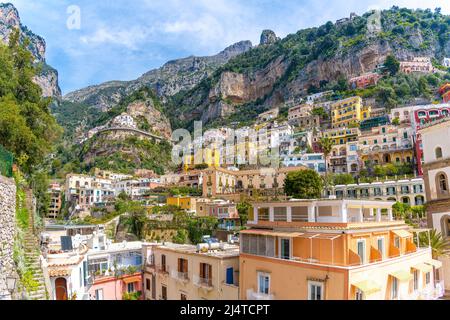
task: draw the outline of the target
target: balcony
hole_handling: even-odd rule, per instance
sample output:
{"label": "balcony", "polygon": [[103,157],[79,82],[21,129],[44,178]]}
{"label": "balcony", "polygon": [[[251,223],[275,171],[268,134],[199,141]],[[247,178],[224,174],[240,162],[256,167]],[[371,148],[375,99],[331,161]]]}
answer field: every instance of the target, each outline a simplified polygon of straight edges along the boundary
{"label": "balcony", "polygon": [[405,297],[404,299],[400,298],[400,300],[436,300],[442,298],[445,294],[445,290],[444,281],[437,281],[434,287],[432,284],[425,287],[420,290],[414,291],[409,297]]}
{"label": "balcony", "polygon": [[168,275],[169,273],[169,267],[166,265],[157,265],[156,268],[157,273],[161,275]]}
{"label": "balcony", "polygon": [[147,263],[145,266],[146,271],[152,273],[157,271],[156,269],[156,265],[153,263]]}
{"label": "balcony", "polygon": [[193,282],[194,280],[194,285],[198,287],[206,290],[209,291],[213,290],[214,287],[212,283],[212,278],[202,278],[196,275],[194,275]]}
{"label": "balcony", "polygon": [[171,277],[174,279],[183,283],[188,283],[189,281],[190,280],[187,272],[181,272],[174,270],[173,269],[170,273]]}
{"label": "balcony", "polygon": [[248,289],[250,290],[247,290],[247,300],[275,300],[275,296],[272,294],[265,294],[256,292],[252,289]]}

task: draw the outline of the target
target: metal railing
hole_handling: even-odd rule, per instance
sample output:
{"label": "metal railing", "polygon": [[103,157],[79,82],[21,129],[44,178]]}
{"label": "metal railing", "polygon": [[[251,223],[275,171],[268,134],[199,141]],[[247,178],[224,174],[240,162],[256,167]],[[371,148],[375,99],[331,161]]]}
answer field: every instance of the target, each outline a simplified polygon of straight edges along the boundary
{"label": "metal railing", "polygon": [[179,272],[175,270],[172,270],[171,273],[171,277],[174,279],[184,281],[189,281],[189,276],[187,272]]}
{"label": "metal railing", "polygon": [[194,285],[199,286],[197,287],[209,288],[213,288],[212,279],[213,278],[202,278],[196,275],[194,275]]}
{"label": "metal railing", "polygon": [[0,175],[2,175],[10,178],[13,174],[13,163],[14,159],[13,154],[8,151],[1,145],[0,146]]}

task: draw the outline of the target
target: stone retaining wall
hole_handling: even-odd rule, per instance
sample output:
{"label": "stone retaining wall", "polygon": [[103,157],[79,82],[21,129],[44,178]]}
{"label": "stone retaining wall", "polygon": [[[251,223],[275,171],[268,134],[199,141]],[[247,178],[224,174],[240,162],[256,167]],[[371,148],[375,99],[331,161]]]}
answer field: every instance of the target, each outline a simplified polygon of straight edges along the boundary
{"label": "stone retaining wall", "polygon": [[14,240],[16,231],[16,221],[15,217],[16,205],[16,186],[14,180],[0,176],[0,299],[9,299],[10,295],[6,285],[6,277],[11,274],[16,272],[13,257]]}

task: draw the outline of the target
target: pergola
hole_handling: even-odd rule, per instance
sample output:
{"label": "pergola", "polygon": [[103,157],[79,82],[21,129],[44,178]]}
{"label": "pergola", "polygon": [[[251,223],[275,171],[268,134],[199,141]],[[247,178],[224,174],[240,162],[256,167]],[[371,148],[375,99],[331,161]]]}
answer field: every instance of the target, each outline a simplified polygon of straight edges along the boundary
{"label": "pergola", "polygon": [[297,237],[307,239],[311,240],[310,241],[310,257],[309,261],[313,263],[314,260],[312,256],[313,248],[313,239],[330,240],[332,243],[332,259],[331,264],[334,265],[334,240],[335,240],[341,237],[343,235],[314,233],[312,234],[304,234]]}

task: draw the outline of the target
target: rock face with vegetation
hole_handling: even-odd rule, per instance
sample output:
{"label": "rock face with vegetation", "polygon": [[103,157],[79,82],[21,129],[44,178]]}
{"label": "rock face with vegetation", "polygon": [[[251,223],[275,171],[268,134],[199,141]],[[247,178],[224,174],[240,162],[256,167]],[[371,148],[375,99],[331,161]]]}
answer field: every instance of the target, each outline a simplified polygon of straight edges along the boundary
{"label": "rock face with vegetation", "polygon": [[[183,121],[171,120],[179,126],[188,126],[193,120],[214,121],[213,116],[223,116],[223,113],[217,112],[217,100],[224,101],[228,111],[224,114],[229,117],[229,121],[245,121],[255,116],[254,110],[261,112],[306,94],[329,89],[339,91],[344,95],[349,92],[347,83],[350,78],[376,70],[392,53],[399,61],[419,56],[433,57],[433,61],[442,62],[443,57],[450,55],[449,27],[450,17],[441,14],[439,10],[411,10],[394,7],[389,10],[368,12],[362,16],[357,16],[342,24],[327,23],[319,27],[301,30],[275,42],[276,37],[269,31],[263,32],[261,45],[234,58],[195,88],[176,96],[168,111],[172,119],[178,117]],[[395,105],[383,105],[388,108]]]}
{"label": "rock face with vegetation", "polygon": [[223,65],[232,58],[251,49],[252,45],[251,41],[242,41],[227,48],[215,56],[203,57],[195,57],[193,56],[168,62],[161,68],[149,71],[136,80],[128,82],[115,81],[93,86],[70,93],[64,96],[65,101],[81,103],[91,106],[96,106],[105,111],[115,106],[122,98],[143,87],[147,87],[152,88],[163,101],[168,97],[172,96],[182,91],[191,89],[214,72],[219,67]]}
{"label": "rock face with vegetation", "polygon": [[42,89],[43,97],[50,97],[61,98],[61,91],[58,84],[58,74],[56,70],[46,64],[45,58],[46,48],[46,43],[44,39],[30,31],[26,26],[22,25],[17,9],[12,4],[9,3],[5,4],[0,4],[0,42],[7,43],[14,29],[20,29],[20,40],[22,43],[28,38],[28,43],[27,47],[30,51],[35,59],[34,63],[41,69],[39,74],[35,77],[35,81]]}
{"label": "rock face with vegetation", "polygon": [[[230,47],[214,57],[191,57],[169,62],[159,69],[150,71],[137,80],[128,82],[111,82],[79,90],[65,96],[60,106],[53,110],[58,117],[67,120],[59,122],[73,131],[82,132],[105,123],[126,110],[130,103],[130,97],[143,88],[150,90],[158,99],[160,108],[150,117],[156,119],[147,126],[164,137],[168,134],[166,117],[171,123],[170,130],[180,128],[193,129],[193,121],[201,121],[208,127],[237,123],[244,125],[253,123],[259,114],[271,108],[280,106],[309,94],[329,90],[335,90],[334,99],[357,95],[371,100],[373,107],[388,109],[416,102],[416,98],[433,103],[433,93],[438,85],[450,77],[447,69],[442,66],[443,57],[450,57],[450,17],[442,14],[439,10],[415,10],[393,7],[388,10],[367,12],[361,16],[352,15],[347,21],[339,23],[328,22],[320,27],[304,29],[280,39],[270,30],[263,31],[259,45],[254,47],[248,42],[241,42]],[[395,73],[386,74],[383,64],[390,55],[395,61],[424,56],[430,57],[439,73],[429,75],[419,74],[406,75]],[[386,75],[376,86],[361,90],[349,88],[349,78],[376,71]],[[143,103],[131,104],[131,112],[139,117],[145,109]]]}

